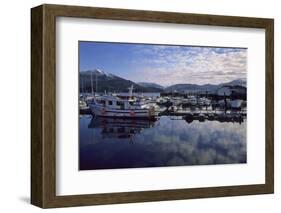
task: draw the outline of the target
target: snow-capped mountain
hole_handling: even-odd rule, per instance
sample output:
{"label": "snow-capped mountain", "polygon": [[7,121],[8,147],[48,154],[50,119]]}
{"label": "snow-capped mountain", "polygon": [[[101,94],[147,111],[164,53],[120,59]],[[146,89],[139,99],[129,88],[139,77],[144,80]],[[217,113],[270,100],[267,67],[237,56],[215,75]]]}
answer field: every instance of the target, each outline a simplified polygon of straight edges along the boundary
{"label": "snow-capped mountain", "polygon": [[84,71],[80,72],[80,91],[86,92],[90,92],[91,91],[92,83],[93,85],[93,89],[98,91],[99,92],[105,92],[103,91],[112,92],[128,92],[128,88],[132,85],[134,86],[134,92],[160,92],[163,90],[158,88],[152,87],[145,87],[138,84],[134,82],[117,76],[99,69],[95,69],[93,70]]}
{"label": "snow-capped mountain", "polygon": [[93,72],[91,73],[98,76],[105,76],[113,78],[118,76],[116,76],[110,73],[103,71],[99,69],[94,69],[96,70],[89,70],[84,72],[92,74],[90,73]]}

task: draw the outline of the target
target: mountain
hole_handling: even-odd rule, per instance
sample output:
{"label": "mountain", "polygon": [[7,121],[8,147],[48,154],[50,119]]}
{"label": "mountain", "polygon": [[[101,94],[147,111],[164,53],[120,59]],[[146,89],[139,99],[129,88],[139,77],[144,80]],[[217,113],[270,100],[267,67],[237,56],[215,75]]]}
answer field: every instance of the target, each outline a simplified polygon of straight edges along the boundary
{"label": "mountain", "polygon": [[[93,83],[93,90],[99,92],[105,92],[103,91],[112,92],[128,92],[128,88],[132,85],[134,86],[134,92],[160,92],[163,90],[162,89],[151,87],[145,87],[131,81],[106,72],[98,69],[94,69],[96,70],[91,70],[83,71],[79,73],[80,85],[80,91],[83,92],[91,92],[92,86],[91,86]],[[91,81],[92,78],[92,83]]]}
{"label": "mountain", "polygon": [[[134,92],[175,92],[173,91],[182,92],[187,92],[185,91],[194,92],[215,92],[219,88],[223,86],[235,86],[237,85],[246,87],[246,83],[247,83],[245,79],[237,79],[229,82],[216,85],[212,84],[196,85],[198,84],[176,84],[165,88],[159,84],[146,82],[141,82],[137,83],[106,72],[98,69],[93,70],[83,71],[79,73],[80,83],[80,92],[91,92],[92,85],[93,83],[93,90],[96,91],[96,87],[98,92],[105,92],[103,91],[112,92],[128,92],[128,88],[132,85],[134,86]],[[92,83],[90,82],[92,78]],[[95,86],[97,82],[97,87]]]}
{"label": "mountain", "polygon": [[90,71],[92,70],[86,71],[90,74],[92,71],[94,75],[101,76],[105,76],[111,78],[113,78],[118,77],[110,73],[108,73],[99,69],[94,69],[96,70]]}
{"label": "mountain", "polygon": [[231,81],[227,83],[221,84],[223,86],[240,86],[247,87],[247,81],[244,79],[237,79],[232,81]]}
{"label": "mountain", "polygon": [[206,85],[189,84],[176,84],[171,86],[170,86],[166,88],[165,89],[166,92],[170,92],[175,91],[182,92],[187,91],[191,92],[206,91],[214,91],[219,88],[219,85],[205,84]]}
{"label": "mountain", "polygon": [[220,88],[220,87],[227,86],[241,86],[246,87],[246,83],[247,83],[245,79],[237,79],[229,82],[216,85],[212,84],[196,85],[198,84],[177,84],[170,86],[166,88],[165,89],[166,92],[170,92],[174,91],[181,92],[187,91],[192,92],[200,92],[198,91],[204,92],[208,91],[209,92],[213,92]]}
{"label": "mountain", "polygon": [[149,82],[139,82],[136,84],[140,84],[138,85],[148,88],[157,88],[162,90],[163,88],[164,90],[164,87],[158,84]]}

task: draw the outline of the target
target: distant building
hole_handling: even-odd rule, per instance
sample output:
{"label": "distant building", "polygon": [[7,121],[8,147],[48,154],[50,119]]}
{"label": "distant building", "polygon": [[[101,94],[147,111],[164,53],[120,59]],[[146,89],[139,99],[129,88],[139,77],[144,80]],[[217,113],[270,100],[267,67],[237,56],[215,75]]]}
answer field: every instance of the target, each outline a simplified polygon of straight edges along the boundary
{"label": "distant building", "polygon": [[224,86],[222,87],[217,90],[217,95],[220,96],[230,96],[231,94],[231,90],[230,86]]}
{"label": "distant building", "polygon": [[218,89],[217,91],[217,95],[220,96],[245,96],[247,91],[246,87],[235,85],[237,86],[224,86]]}
{"label": "distant building", "polygon": [[235,86],[232,86],[231,91],[232,89],[232,94],[233,94],[236,95],[234,94],[241,95],[245,95],[247,91],[246,92],[246,87],[242,86],[237,86],[239,85]]}

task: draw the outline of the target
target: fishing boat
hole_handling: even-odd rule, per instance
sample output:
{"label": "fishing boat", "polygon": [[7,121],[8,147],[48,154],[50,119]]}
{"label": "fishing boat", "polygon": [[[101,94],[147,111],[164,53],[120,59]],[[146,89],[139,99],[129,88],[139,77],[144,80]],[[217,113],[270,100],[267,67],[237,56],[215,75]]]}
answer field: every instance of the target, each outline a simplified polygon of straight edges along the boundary
{"label": "fishing boat", "polygon": [[91,113],[90,107],[89,107],[85,98],[85,97],[80,95],[79,102],[79,110],[80,114],[86,114]]}
{"label": "fishing boat", "polygon": [[211,104],[211,100],[205,97],[202,98],[202,99],[204,106],[210,106]]}
{"label": "fishing boat", "polygon": [[167,103],[168,99],[167,97],[160,97],[156,99],[156,103],[159,105],[163,105]]}
{"label": "fishing boat", "polygon": [[197,103],[198,106],[203,106],[204,105],[204,101],[203,98],[198,98]]}
{"label": "fishing boat", "polygon": [[129,89],[129,94],[128,98],[124,99],[117,96],[109,95],[105,95],[107,94],[97,97],[95,97],[91,103],[89,105],[93,114],[97,116],[104,117],[127,118],[151,119],[153,119],[156,117],[158,113],[153,105],[149,105],[140,101],[136,100],[136,98],[132,98],[133,84]]}
{"label": "fishing boat", "polygon": [[189,96],[188,99],[188,103],[193,106],[196,105],[197,101],[197,100],[195,96]]}
{"label": "fishing boat", "polygon": [[182,99],[181,97],[174,97],[169,100],[174,104],[172,105],[177,106],[181,104],[182,102],[181,98]]}
{"label": "fishing boat", "polygon": [[241,109],[242,108],[243,100],[236,99],[234,100],[233,100],[229,103],[231,103],[231,108],[234,109]]}

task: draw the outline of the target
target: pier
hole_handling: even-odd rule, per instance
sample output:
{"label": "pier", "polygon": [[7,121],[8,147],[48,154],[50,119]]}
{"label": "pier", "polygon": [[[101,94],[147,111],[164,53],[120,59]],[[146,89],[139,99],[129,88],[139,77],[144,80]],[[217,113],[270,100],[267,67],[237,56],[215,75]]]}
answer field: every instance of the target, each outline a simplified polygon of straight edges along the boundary
{"label": "pier", "polygon": [[[165,116],[178,117],[184,120],[188,123],[190,123],[194,121],[204,122],[205,121],[210,121],[229,122],[236,122],[241,123],[246,119],[247,115],[246,111],[231,111],[231,110],[224,112],[226,111],[220,110],[203,110],[187,111],[181,110],[177,111],[166,110],[159,112],[157,117],[155,118],[160,118],[161,116]],[[80,109],[80,114],[92,114],[90,110],[88,109]]]}

